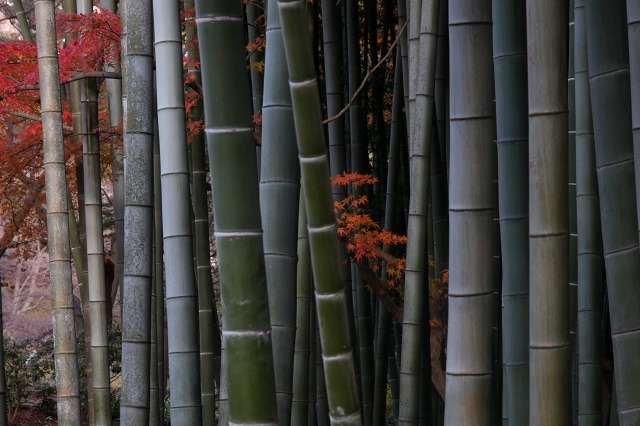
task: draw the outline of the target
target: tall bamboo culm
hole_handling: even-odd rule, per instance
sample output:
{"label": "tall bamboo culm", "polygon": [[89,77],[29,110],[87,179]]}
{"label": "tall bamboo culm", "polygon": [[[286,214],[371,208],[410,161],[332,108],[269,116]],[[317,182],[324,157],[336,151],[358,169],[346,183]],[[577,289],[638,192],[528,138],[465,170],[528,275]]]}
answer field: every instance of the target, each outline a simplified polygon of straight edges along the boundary
{"label": "tall bamboo culm", "polygon": [[400,398],[399,425],[417,424],[419,413],[421,346],[429,344],[429,339],[423,339],[424,316],[427,308],[426,285],[428,279],[425,269],[425,260],[427,256],[427,235],[428,197],[430,182],[430,165],[432,129],[435,125],[434,116],[435,65],[436,59],[437,33],[439,17],[439,0],[430,0],[421,4],[412,2],[410,27],[413,20],[420,21],[418,45],[414,50],[410,45],[409,59],[410,99],[409,155],[411,180],[407,233],[407,254],[405,278],[405,300],[402,330],[402,353],[400,365]]}
{"label": "tall bamboo culm", "polygon": [[640,356],[640,311],[640,288],[637,284],[637,278],[640,274],[640,253],[638,249],[638,224],[636,216],[629,214],[636,208],[631,106],[626,6],[624,1],[618,0],[605,3],[589,0],[585,2],[588,55],[589,79],[592,104],[593,125],[595,140],[595,157],[599,189],[603,247],[610,312],[612,341],[615,363],[615,383],[620,424],[640,424]]}
{"label": "tall bamboo culm", "polygon": [[196,20],[199,40],[204,99],[206,129],[215,216],[215,236],[217,247],[223,318],[223,347],[226,354],[223,358],[222,375],[228,394],[229,424],[253,424],[276,425],[277,418],[271,338],[258,191],[257,161],[253,132],[251,98],[244,50],[245,40],[242,1],[212,1],[196,0]]}
{"label": "tall bamboo culm", "polygon": [[56,369],[57,420],[62,424],[81,425],[77,357],[76,352],[75,315],[73,300],[67,202],[67,190],[65,174],[65,163],[62,122],[55,21],[55,6],[53,0],[37,0],[35,6],[37,31],[39,35],[37,39],[38,65],[40,76],[40,89],[43,138],[43,160],[47,214],[47,225],[54,342],[54,360]]}
{"label": "tall bamboo culm", "polygon": [[127,1],[124,6],[123,14],[126,29],[124,65],[126,101],[124,108],[125,206],[125,221],[124,274],[122,293],[123,310],[122,317],[122,381],[120,418],[123,425],[140,425],[149,423],[150,390],[149,385],[150,357],[150,331],[152,268],[153,212],[153,163],[152,159],[154,102],[153,69],[152,5],[150,0],[137,1]]}
{"label": "tall bamboo culm", "polygon": [[449,214],[450,222],[449,255],[450,268],[449,283],[449,313],[446,370],[447,379],[446,386],[445,425],[489,425],[492,420],[492,389],[494,380],[492,346],[494,284],[493,269],[493,177],[495,124],[494,126],[491,1],[449,0],[450,90],[450,173]]}
{"label": "tall bamboo culm", "polygon": [[[171,207],[162,209],[163,245],[165,255],[169,377],[171,393],[171,422],[178,424],[202,424],[202,413],[201,401],[197,290],[194,271],[191,225],[191,206],[184,103],[182,71],[182,42],[180,20],[180,3],[176,0],[153,0],[156,61],[164,65],[156,68],[157,88],[158,132],[160,140],[160,159],[162,198],[164,204]],[[162,353],[158,347],[158,356]]]}
{"label": "tall bamboo culm", "polygon": [[576,0],[574,14],[575,94],[576,116],[576,194],[578,237],[578,339],[578,426],[598,426],[602,424],[603,417],[602,406],[602,339],[601,335],[602,313],[602,290],[603,265],[599,199],[595,159],[595,152],[588,73],[587,52],[587,35],[585,25],[585,11],[584,0]]}
{"label": "tall bamboo culm", "polygon": [[504,387],[509,403],[506,414],[511,425],[527,425],[529,413],[529,359],[528,346],[529,324],[529,257],[528,234],[528,141],[527,67],[526,46],[526,0],[513,1],[493,0],[493,35],[496,105],[500,231],[502,250],[502,299],[503,303],[502,334],[504,373]]}
{"label": "tall bamboo culm", "polygon": [[345,290],[340,280],[337,233],[329,181],[329,168],[324,138],[321,110],[312,50],[308,30],[306,5],[304,1],[278,2],[287,60],[303,184],[308,221],[309,239],[311,253],[319,328],[331,424],[352,425],[361,425],[362,421],[358,401],[353,358],[349,333]]}
{"label": "tall bamboo culm", "polygon": [[262,117],[262,135],[260,177],[260,208],[264,233],[265,268],[270,305],[269,309],[271,322],[275,380],[279,424],[287,426],[291,421],[291,409],[293,372],[292,368],[296,335],[296,281],[297,223],[299,210],[300,174],[291,100],[288,84],[288,76],[279,15],[277,6],[272,3],[267,7],[266,47]]}
{"label": "tall bamboo culm", "polygon": [[529,108],[529,184],[530,314],[529,318],[530,396],[530,410],[529,421],[532,426],[549,424],[568,425],[571,417],[570,382],[570,364],[571,348],[569,338],[569,252],[568,191],[568,148],[567,131],[568,127],[567,94],[567,21],[568,1],[527,0],[527,29]]}

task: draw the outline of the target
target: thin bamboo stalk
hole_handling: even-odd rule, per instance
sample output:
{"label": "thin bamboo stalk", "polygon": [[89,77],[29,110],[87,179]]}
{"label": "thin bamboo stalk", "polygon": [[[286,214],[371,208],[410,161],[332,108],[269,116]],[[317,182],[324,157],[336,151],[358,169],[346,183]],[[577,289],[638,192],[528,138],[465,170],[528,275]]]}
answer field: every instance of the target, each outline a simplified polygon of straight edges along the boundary
{"label": "thin bamboo stalk", "polygon": [[312,51],[307,29],[305,1],[278,2],[290,80],[290,85],[302,175],[307,213],[310,245],[316,294],[316,302],[322,349],[324,369],[331,420],[333,424],[360,425],[362,421],[358,404],[354,367],[348,328],[348,318],[344,288],[339,277],[338,245],[336,227],[329,182],[329,170],[323,133],[320,104]]}
{"label": "thin bamboo stalk", "polygon": [[37,0],[35,4],[36,15],[38,64],[40,76],[40,88],[43,135],[43,164],[45,176],[48,239],[54,342],[54,357],[56,369],[57,408],[58,420],[62,424],[77,425],[81,424],[77,358],[76,354],[75,317],[71,272],[70,249],[68,235],[67,187],[65,180],[65,161],[63,140],[58,62],[55,22],[55,6],[53,0]]}

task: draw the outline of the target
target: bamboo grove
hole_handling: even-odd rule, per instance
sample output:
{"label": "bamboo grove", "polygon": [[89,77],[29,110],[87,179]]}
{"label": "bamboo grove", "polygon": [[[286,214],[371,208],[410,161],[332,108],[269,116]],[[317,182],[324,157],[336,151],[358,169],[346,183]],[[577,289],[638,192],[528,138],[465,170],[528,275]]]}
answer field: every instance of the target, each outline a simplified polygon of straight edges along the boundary
{"label": "bamboo grove", "polygon": [[[552,0],[184,0],[72,0],[11,1],[5,5],[18,32],[0,48],[0,206],[2,225],[0,254],[19,246],[27,257],[33,240],[48,242],[58,422],[62,425],[110,424],[243,425],[640,425],[640,6],[636,1]],[[122,324],[121,382],[112,381],[108,336],[113,323]],[[8,424],[4,365],[0,370],[0,425]],[[87,366],[79,373],[79,357]]]}

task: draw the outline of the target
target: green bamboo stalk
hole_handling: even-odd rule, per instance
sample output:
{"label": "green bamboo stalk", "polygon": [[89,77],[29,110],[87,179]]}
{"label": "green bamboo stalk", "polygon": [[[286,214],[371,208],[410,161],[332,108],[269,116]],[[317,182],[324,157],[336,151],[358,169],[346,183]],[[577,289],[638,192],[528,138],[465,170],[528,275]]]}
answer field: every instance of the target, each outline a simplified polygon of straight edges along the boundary
{"label": "green bamboo stalk", "polygon": [[[329,162],[331,176],[336,176],[346,171],[347,167],[345,144],[345,124],[344,115],[336,117],[343,107],[343,88],[342,69],[343,63],[341,52],[343,43],[340,25],[341,14],[337,3],[332,0],[322,0],[322,9],[323,53],[325,75],[326,105],[328,118],[331,119],[327,127]],[[339,251],[341,266],[341,279],[346,292],[350,334],[355,337],[355,315],[353,301],[353,294],[349,256],[345,248],[341,245]],[[347,196],[347,187],[340,185],[332,185],[331,189],[334,202],[344,200]]]}
{"label": "green bamboo stalk", "polygon": [[38,64],[40,76],[40,88],[43,135],[43,165],[45,176],[48,239],[54,342],[54,357],[56,369],[57,409],[58,421],[62,424],[77,425],[81,424],[77,358],[76,354],[75,317],[71,272],[70,248],[68,234],[67,188],[65,178],[65,162],[61,112],[60,89],[55,22],[55,6],[53,0],[37,0],[35,4],[36,17]]}
{"label": "green bamboo stalk", "polygon": [[29,26],[28,20],[27,20],[23,5],[21,0],[14,0],[13,3],[16,13],[16,17],[18,21],[20,33],[24,41],[32,42],[33,40]]}
{"label": "green bamboo stalk", "polygon": [[[218,316],[213,289],[211,262],[206,173],[206,141],[203,133],[199,133],[192,136],[191,146],[192,190],[194,221],[194,231],[197,271],[199,317],[200,363],[200,372],[203,418],[213,420],[215,416],[215,388],[220,385],[220,365],[221,339],[219,329]],[[186,35],[187,43],[190,47],[188,53],[193,62],[199,60],[197,45],[193,41],[196,36],[195,25],[187,27]],[[204,119],[203,102],[199,97],[191,111],[191,115],[193,120]],[[195,83],[202,85],[200,68],[194,67],[187,71],[193,74]],[[194,6],[194,1],[185,1],[185,8]],[[257,7],[253,4],[247,4],[247,12]]]}
{"label": "green bamboo stalk", "polygon": [[493,276],[493,204],[494,122],[492,56],[491,1],[449,1],[450,80],[451,145],[450,150],[450,241],[449,309],[446,371],[447,377],[444,425],[488,425],[492,420],[493,357],[492,352],[493,303],[495,287]]}
{"label": "green bamboo stalk", "polygon": [[[414,68],[409,69],[410,87],[410,106],[411,124],[409,136],[409,153],[411,182],[410,189],[409,212],[407,227],[407,256],[405,278],[405,299],[402,332],[402,354],[400,368],[400,402],[399,425],[417,424],[419,412],[419,376],[421,352],[421,344],[428,345],[428,340],[422,342],[423,330],[423,318],[429,307],[425,303],[425,288],[427,281],[425,266],[427,238],[427,226],[432,126],[434,125],[434,100],[435,70],[439,1],[430,0],[421,5],[421,9],[411,9],[410,15],[416,19],[420,17],[420,37],[418,49],[412,51],[410,45],[409,66]],[[412,100],[412,83],[416,86],[415,100]],[[427,65],[417,66],[422,63]]]}
{"label": "green bamboo stalk", "polygon": [[152,158],[153,130],[153,40],[151,27],[152,19],[151,0],[125,3],[123,12],[126,31],[124,64],[126,101],[123,109],[124,113],[125,199],[125,258],[122,294],[123,309],[122,318],[122,361],[121,422],[125,425],[140,425],[149,423],[150,320],[151,306],[153,217],[153,163]]}
{"label": "green bamboo stalk", "polygon": [[629,214],[636,206],[636,193],[634,176],[630,79],[628,67],[629,55],[626,8],[623,1],[609,2],[605,4],[585,0],[589,73],[593,120],[604,254],[608,293],[611,306],[611,329],[614,353],[618,410],[621,424],[632,424],[640,422],[640,359],[636,356],[640,349],[640,312],[637,308],[640,303],[640,288],[637,284],[637,278],[640,274],[640,254],[638,250],[637,217]]}
{"label": "green bamboo stalk", "polygon": [[585,25],[585,11],[584,0],[576,0],[574,13],[575,67],[576,141],[576,191],[578,238],[578,370],[579,381],[578,396],[578,425],[583,426],[601,425],[603,417],[602,406],[602,335],[601,331],[602,315],[602,279],[603,273],[602,240],[600,225],[600,215],[591,106],[591,98],[589,88],[587,54],[587,35]]}
{"label": "green bamboo stalk", "polygon": [[248,80],[238,80],[238,76],[246,76],[246,61],[244,55],[244,21],[241,1],[217,1],[209,2],[196,0],[196,21],[199,36],[208,145],[215,219],[215,235],[218,253],[223,315],[223,341],[226,353],[226,368],[223,361],[223,373],[227,378],[229,423],[234,424],[277,424],[277,415],[271,343],[258,194],[255,148],[251,118],[251,103]]}
{"label": "green bamboo stalk", "polygon": [[298,259],[297,276],[297,293],[295,349],[293,367],[293,388],[291,418],[291,424],[298,425],[308,424],[310,401],[310,379],[311,365],[310,361],[311,325],[310,317],[312,289],[313,288],[305,205],[303,193],[299,201],[298,238],[298,246],[297,255]]}
{"label": "green bamboo stalk", "polygon": [[157,90],[158,131],[160,140],[160,153],[162,200],[172,208],[162,209],[163,243],[165,255],[168,340],[169,382],[171,393],[171,421],[180,424],[201,424],[203,415],[200,393],[200,355],[198,339],[197,292],[194,271],[191,226],[191,206],[184,103],[182,71],[182,42],[180,22],[180,3],[176,0],[154,0],[153,5],[156,60],[164,66],[156,68]]}
{"label": "green bamboo stalk", "polygon": [[526,1],[493,0],[493,39],[495,79],[498,164],[498,183],[502,268],[503,340],[504,386],[505,398],[510,402],[505,413],[511,425],[527,425],[529,413],[529,342],[529,282],[528,205],[528,127],[526,33]]}
{"label": "green bamboo stalk", "polygon": [[[567,183],[568,179],[567,115],[567,22],[568,2],[560,2],[527,0],[527,11],[529,114],[529,186],[530,312],[529,316],[530,398],[530,425],[554,424],[563,425],[569,424],[571,416],[570,383],[570,364],[571,350],[569,334],[569,266],[567,261],[569,253],[569,232]],[[516,402],[509,398],[510,405]]]}
{"label": "green bamboo stalk", "polygon": [[348,329],[348,318],[344,288],[340,280],[337,235],[329,182],[329,170],[323,133],[320,104],[311,46],[307,29],[305,1],[282,2],[278,4],[280,13],[290,80],[290,84],[303,182],[308,220],[309,237],[316,294],[316,302],[330,415],[332,424],[358,425],[362,422],[358,405],[354,366]]}
{"label": "green bamboo stalk", "polygon": [[271,323],[276,393],[278,404],[278,418],[281,425],[290,425],[293,373],[293,361],[296,333],[296,277],[297,223],[299,206],[300,171],[298,162],[296,141],[283,42],[278,9],[272,4],[267,10],[266,51],[265,57],[264,94],[262,110],[262,134],[260,178],[260,208],[264,232],[263,236],[267,285],[270,303],[269,307]]}

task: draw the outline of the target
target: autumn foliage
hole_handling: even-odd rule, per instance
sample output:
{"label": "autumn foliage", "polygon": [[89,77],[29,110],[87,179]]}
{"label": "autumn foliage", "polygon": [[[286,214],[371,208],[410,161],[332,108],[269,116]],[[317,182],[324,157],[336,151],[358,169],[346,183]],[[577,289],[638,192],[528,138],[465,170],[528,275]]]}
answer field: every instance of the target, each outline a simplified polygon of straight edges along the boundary
{"label": "autumn foliage", "polygon": [[[384,264],[387,279],[386,284],[391,288],[395,288],[404,275],[405,259],[392,256],[384,252],[385,247],[406,245],[406,236],[398,235],[388,230],[383,229],[377,222],[373,220],[366,210],[367,195],[355,195],[351,194],[344,199],[334,203],[334,209],[336,213],[339,237],[344,244],[347,250],[356,262],[365,263],[375,272]],[[332,184],[356,188],[369,184],[375,184],[378,180],[370,174],[346,173],[332,177]]]}

